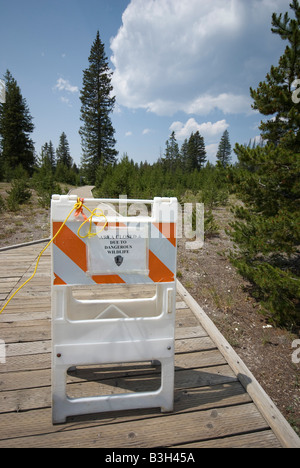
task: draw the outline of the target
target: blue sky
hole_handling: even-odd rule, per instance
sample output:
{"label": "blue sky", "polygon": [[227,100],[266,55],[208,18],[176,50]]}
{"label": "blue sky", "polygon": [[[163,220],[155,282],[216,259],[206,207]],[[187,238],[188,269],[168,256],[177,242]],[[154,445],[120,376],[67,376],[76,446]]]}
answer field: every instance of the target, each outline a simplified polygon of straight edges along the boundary
{"label": "blue sky", "polygon": [[80,165],[81,143],[78,131],[81,124],[79,91],[82,87],[83,70],[88,67],[88,57],[98,29],[113,73],[113,84],[117,102],[112,118],[120,158],[125,153],[136,162],[145,161],[154,162],[164,153],[166,141],[174,129],[179,146],[193,132],[199,130],[205,141],[208,158],[213,164],[220,139],[225,129],[229,131],[231,144],[246,143],[259,136],[258,126],[263,117],[251,109],[250,86],[254,88],[264,79],[272,64],[276,66],[286,44],[271,32],[271,13],[289,11],[289,0],[40,0],[0,0],[0,79],[8,68],[20,87],[34,120],[35,129],[32,136],[38,155],[43,144],[51,140],[56,149],[62,131],[66,133],[74,161]]}

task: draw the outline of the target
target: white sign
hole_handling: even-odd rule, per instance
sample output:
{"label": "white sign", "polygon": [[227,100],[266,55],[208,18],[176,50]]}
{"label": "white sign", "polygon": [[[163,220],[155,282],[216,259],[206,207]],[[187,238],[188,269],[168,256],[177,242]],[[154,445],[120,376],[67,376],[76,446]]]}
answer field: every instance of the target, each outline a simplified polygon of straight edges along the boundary
{"label": "white sign", "polygon": [[109,227],[94,237],[88,240],[88,264],[89,274],[93,275],[106,274],[125,274],[127,273],[148,275],[148,254],[147,256],[148,237],[145,232],[148,227],[127,227]]}

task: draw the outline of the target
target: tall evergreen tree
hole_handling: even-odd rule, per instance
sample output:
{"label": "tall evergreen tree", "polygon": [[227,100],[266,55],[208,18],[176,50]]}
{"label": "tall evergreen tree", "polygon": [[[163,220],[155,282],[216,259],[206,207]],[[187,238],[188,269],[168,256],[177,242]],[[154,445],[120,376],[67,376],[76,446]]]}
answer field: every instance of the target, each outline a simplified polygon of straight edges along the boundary
{"label": "tall evergreen tree", "polygon": [[176,140],[175,132],[173,131],[170,137],[166,142],[166,147],[164,161],[164,165],[166,169],[175,172],[178,165],[180,161],[180,157],[179,148],[178,144]]}
{"label": "tall evergreen tree", "polygon": [[224,168],[228,165],[230,164],[231,158],[231,146],[229,136],[229,131],[225,130],[222,136],[219,144],[218,151],[216,157],[218,161],[219,161]]}
{"label": "tall evergreen tree", "polygon": [[186,168],[186,163],[188,159],[188,139],[186,138],[182,144],[180,150],[180,155],[182,166],[185,171]]}
{"label": "tall evergreen tree", "polygon": [[60,137],[59,144],[59,145],[56,151],[57,164],[62,164],[66,166],[69,170],[72,166],[73,162],[70,152],[69,145],[66,134],[63,132]]}
{"label": "tall evergreen tree", "polygon": [[272,17],[272,32],[278,35],[284,40],[288,42],[284,54],[280,57],[278,67],[272,66],[266,77],[266,81],[260,83],[257,90],[250,88],[251,97],[255,100],[252,107],[264,115],[271,116],[269,120],[261,123],[260,130],[261,130],[263,139],[272,142],[276,145],[280,144],[292,150],[299,150],[300,146],[300,107],[293,102],[292,97],[292,89],[294,81],[300,77],[300,6],[298,0],[293,0],[290,6],[295,15],[294,19],[290,18],[288,12],[283,15],[274,13]]}
{"label": "tall evergreen tree", "polygon": [[300,6],[297,0],[290,5],[296,16],[296,20],[290,19],[288,13],[278,16],[274,14],[272,20],[273,32],[289,42],[284,56],[280,58],[279,67],[272,67],[264,82],[260,83],[258,91],[250,93],[255,100],[255,108],[266,114],[276,114],[276,117],[261,125],[262,135],[269,142],[264,146],[253,148],[237,145],[235,149],[241,167],[236,174],[236,189],[245,206],[236,208],[236,220],[233,224],[232,238],[239,249],[231,258],[241,273],[252,282],[255,294],[261,301],[268,316],[278,325],[300,325],[300,213],[299,208],[300,192],[299,179],[300,181],[299,105],[293,102],[290,85],[300,65]]}
{"label": "tall evergreen tree", "polygon": [[206,160],[206,152],[204,140],[203,136],[200,135],[199,131],[194,132],[196,133],[192,133],[188,141],[187,152],[187,157],[186,166],[188,171],[199,170],[204,167]]}
{"label": "tall evergreen tree", "polygon": [[55,153],[52,141],[51,140],[48,144],[47,142],[42,146],[41,151],[41,156],[39,162],[39,166],[42,167],[44,166],[53,173],[54,173],[56,164]]}
{"label": "tall evergreen tree", "polygon": [[10,179],[13,175],[14,169],[21,165],[31,175],[35,161],[34,150],[34,145],[29,135],[33,132],[34,127],[30,113],[25,98],[22,97],[21,91],[16,81],[8,70],[4,77],[6,89],[6,98],[5,103],[0,104],[0,129],[1,167],[5,178]]}
{"label": "tall evergreen tree", "polygon": [[81,136],[83,153],[82,162],[82,169],[88,182],[95,183],[96,172],[99,165],[106,166],[115,162],[116,158],[117,152],[114,148],[116,143],[114,136],[114,129],[110,118],[110,114],[114,108],[115,98],[111,95],[113,88],[111,84],[112,73],[109,68],[107,58],[105,54],[104,45],[101,41],[99,31],[91,48],[89,59],[89,67],[83,71],[83,88],[80,95],[82,105],[81,110],[81,119],[84,123],[79,132]]}

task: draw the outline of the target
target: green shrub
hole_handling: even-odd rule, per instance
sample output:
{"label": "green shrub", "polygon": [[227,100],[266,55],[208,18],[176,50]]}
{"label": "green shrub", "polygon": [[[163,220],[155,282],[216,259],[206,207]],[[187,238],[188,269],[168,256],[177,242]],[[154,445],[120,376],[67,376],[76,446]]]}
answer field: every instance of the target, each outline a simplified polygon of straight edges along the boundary
{"label": "green shrub", "polygon": [[53,194],[62,194],[61,186],[54,180],[54,177],[51,171],[47,171],[42,169],[34,174],[33,179],[33,184],[39,198],[38,201],[40,205],[44,208],[50,207],[51,199]]}
{"label": "green shrub", "polygon": [[32,195],[27,182],[25,179],[16,179],[12,181],[11,190],[7,191],[8,195],[6,202],[8,209],[12,211],[17,211],[20,205],[24,204],[30,199]]}

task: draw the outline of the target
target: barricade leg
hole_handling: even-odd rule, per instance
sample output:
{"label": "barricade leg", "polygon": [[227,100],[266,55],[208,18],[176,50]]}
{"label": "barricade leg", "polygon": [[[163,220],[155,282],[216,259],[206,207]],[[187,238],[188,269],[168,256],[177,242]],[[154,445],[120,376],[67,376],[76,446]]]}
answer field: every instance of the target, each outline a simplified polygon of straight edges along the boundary
{"label": "barricade leg", "polygon": [[[173,284],[157,285],[156,299],[150,298],[143,302],[139,297],[124,305],[124,309],[128,312],[130,302],[133,308],[140,308],[142,303],[149,314],[150,304],[156,314],[157,309],[161,308],[161,315],[152,317],[116,318],[110,319],[105,313],[104,318],[89,320],[79,320],[79,314],[80,305],[85,305],[81,313],[90,315],[89,306],[94,314],[97,309],[97,302],[100,309],[107,306],[110,301],[76,301],[72,296],[72,289],[67,286],[53,287],[53,347],[52,370],[52,394],[53,420],[54,424],[65,422],[68,416],[84,414],[156,407],[161,408],[161,412],[173,412],[174,398],[174,340],[176,292]],[[158,390],[132,393],[73,398],[67,396],[67,373],[73,366],[82,366],[144,362],[153,362],[161,364],[161,384]],[[75,315],[70,311],[75,307],[76,311]],[[77,320],[69,320],[73,316],[77,316]],[[110,300],[115,304],[116,300]]]}

